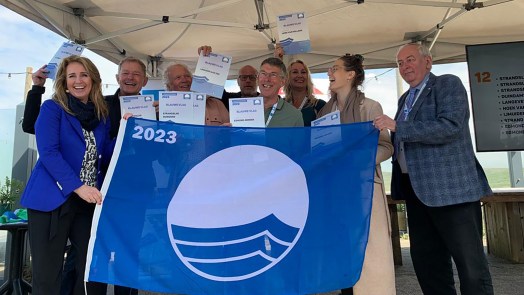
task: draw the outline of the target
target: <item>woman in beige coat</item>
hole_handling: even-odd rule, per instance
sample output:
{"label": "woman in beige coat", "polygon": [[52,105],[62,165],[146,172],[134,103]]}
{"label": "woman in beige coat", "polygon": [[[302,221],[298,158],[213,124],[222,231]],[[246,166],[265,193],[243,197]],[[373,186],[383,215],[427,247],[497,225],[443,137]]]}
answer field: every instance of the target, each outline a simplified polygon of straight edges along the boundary
{"label": "woman in beige coat", "polygon": [[[360,278],[353,288],[353,293],[351,293],[351,289],[343,289],[341,294],[357,294],[355,295],[370,294],[392,295],[396,294],[391,237],[391,229],[388,209],[380,163],[390,158],[394,152],[388,131],[385,129],[380,132],[376,160],[376,168],[369,235],[362,271]],[[347,123],[371,121],[378,116],[383,114],[381,105],[377,102],[366,97],[358,88],[364,80],[363,57],[359,55],[351,55],[347,54],[336,60],[328,73],[332,97],[319,113],[319,117],[339,109],[342,123]]]}

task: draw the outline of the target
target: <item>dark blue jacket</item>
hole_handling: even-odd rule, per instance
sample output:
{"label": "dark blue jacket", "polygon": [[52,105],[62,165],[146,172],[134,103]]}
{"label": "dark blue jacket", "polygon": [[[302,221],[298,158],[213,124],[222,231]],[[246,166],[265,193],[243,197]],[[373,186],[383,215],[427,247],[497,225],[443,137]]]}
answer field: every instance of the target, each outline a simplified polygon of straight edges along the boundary
{"label": "dark blue jacket", "polygon": [[[21,204],[25,207],[46,212],[54,210],[63,204],[75,189],[83,185],[79,177],[83,159],[86,149],[86,145],[81,125],[77,118],[66,112],[54,100],[48,100],[43,103],[35,125],[35,131],[39,157],[37,162],[21,198]],[[102,120],[98,126],[93,130],[97,147],[98,157],[98,189],[103,182],[102,163],[110,160],[114,143],[109,139],[110,122]]]}

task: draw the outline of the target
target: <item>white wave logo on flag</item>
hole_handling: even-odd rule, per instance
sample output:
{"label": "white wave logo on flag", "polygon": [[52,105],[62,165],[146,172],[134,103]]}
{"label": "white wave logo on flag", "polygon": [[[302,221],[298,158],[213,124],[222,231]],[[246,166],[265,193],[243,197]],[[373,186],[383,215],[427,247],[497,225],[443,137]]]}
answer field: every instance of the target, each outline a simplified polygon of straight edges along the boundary
{"label": "white wave logo on flag", "polygon": [[[309,206],[309,196],[305,175],[301,167],[283,153],[267,147],[252,145],[243,145],[224,149],[206,158],[187,173],[181,182],[169,205],[167,215],[167,224],[172,246],[180,259],[191,271],[205,278],[217,281],[236,281],[243,280],[259,275],[274,266],[288,254],[300,238],[306,222]],[[235,171],[221,171],[219,167],[225,167],[225,160],[230,166],[234,160]]]}

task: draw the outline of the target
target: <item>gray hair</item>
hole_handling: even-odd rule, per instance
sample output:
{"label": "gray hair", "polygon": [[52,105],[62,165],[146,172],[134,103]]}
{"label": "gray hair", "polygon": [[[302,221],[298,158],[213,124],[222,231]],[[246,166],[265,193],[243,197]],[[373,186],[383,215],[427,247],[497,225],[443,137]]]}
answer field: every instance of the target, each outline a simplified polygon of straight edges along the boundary
{"label": "gray hair", "polygon": [[121,70],[123,64],[127,62],[133,62],[139,64],[139,65],[141,68],[144,75],[145,76],[147,76],[146,69],[146,65],[139,59],[135,57],[131,56],[127,57],[126,57],[119,62],[118,67],[118,74],[120,74]]}
{"label": "gray hair", "polygon": [[413,43],[410,43],[400,46],[396,54],[397,57],[398,55],[398,53],[404,48],[408,46],[416,46],[420,54],[424,57],[428,57],[432,58],[432,55],[428,47],[420,43],[416,42],[411,42]]}
{"label": "gray hair", "polygon": [[175,67],[181,67],[185,69],[189,74],[192,78],[192,74],[190,70],[187,65],[179,63],[175,63],[168,66],[165,70],[163,74],[163,81],[167,89],[167,85],[169,84],[169,70]]}
{"label": "gray hair", "polygon": [[268,58],[263,61],[262,60],[261,66],[268,64],[271,66],[275,66],[280,68],[281,72],[281,77],[287,78],[287,73],[285,63],[284,65],[283,61],[278,58],[273,57],[269,57],[271,58]]}

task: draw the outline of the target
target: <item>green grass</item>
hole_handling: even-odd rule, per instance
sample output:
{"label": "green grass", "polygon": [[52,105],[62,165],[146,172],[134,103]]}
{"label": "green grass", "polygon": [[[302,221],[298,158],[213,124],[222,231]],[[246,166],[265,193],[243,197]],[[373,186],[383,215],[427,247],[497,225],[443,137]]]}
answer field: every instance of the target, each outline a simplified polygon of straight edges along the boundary
{"label": "green grass", "polygon": [[[491,188],[510,188],[510,183],[509,172],[507,168],[484,168],[484,170],[488,179],[489,185],[490,183]],[[390,191],[391,172],[383,172],[384,179],[386,184],[386,191]]]}
{"label": "green grass", "polygon": [[510,179],[509,170],[506,168],[486,168],[484,170],[488,179],[489,183],[492,188],[509,188],[510,186]]}

